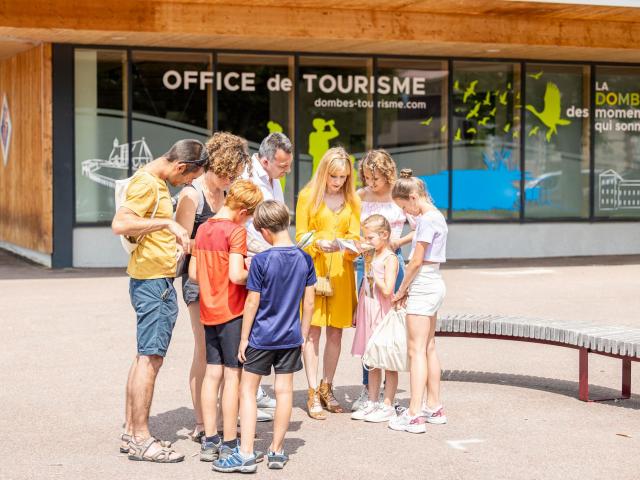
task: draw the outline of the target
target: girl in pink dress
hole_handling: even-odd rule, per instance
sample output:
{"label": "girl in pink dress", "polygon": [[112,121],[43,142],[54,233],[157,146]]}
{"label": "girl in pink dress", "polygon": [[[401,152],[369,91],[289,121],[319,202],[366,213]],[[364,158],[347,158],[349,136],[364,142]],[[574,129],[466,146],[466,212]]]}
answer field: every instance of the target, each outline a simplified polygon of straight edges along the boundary
{"label": "girl in pink dress", "polygon": [[[383,215],[375,214],[368,217],[362,224],[365,243],[374,248],[374,253],[370,268],[366,269],[364,279],[360,289],[355,319],[356,330],[351,353],[356,356],[363,356],[367,344],[376,327],[392,307],[391,301],[393,294],[399,267],[398,257],[390,248],[389,243],[391,232],[391,227],[388,220]],[[353,413],[351,418],[355,420],[363,420],[371,422],[386,422],[395,414],[393,403],[398,383],[398,373],[393,371],[385,371],[386,379],[383,402],[378,401],[382,375],[380,369],[373,369],[369,373],[368,399],[364,405]]]}

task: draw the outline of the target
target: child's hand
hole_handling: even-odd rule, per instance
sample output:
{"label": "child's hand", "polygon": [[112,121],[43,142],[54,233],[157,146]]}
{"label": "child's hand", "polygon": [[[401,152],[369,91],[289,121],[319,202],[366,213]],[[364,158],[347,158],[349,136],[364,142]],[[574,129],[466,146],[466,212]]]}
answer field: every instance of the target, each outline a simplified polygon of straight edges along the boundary
{"label": "child's hand", "polygon": [[245,353],[248,346],[248,339],[241,339],[238,352],[238,359],[241,363],[245,363],[246,361]]}
{"label": "child's hand", "polygon": [[402,308],[404,308],[408,296],[406,291],[400,290],[399,289],[397,293],[393,295],[392,299],[392,303],[395,309]]}

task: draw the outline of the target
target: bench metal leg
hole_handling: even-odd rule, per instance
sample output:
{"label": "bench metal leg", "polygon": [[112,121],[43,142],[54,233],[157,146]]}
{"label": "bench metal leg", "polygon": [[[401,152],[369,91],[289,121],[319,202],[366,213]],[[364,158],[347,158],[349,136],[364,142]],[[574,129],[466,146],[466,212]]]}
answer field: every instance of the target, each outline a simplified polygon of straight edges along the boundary
{"label": "bench metal leg", "polygon": [[629,399],[631,395],[631,359],[622,359],[622,391],[621,391],[623,399]]}
{"label": "bench metal leg", "polygon": [[587,402],[596,402],[616,400],[629,399],[631,395],[631,359],[626,358],[622,359],[622,380],[621,397],[617,398],[599,399],[595,400],[589,398],[589,384],[588,380],[589,364],[589,351],[585,348],[579,348],[579,400]]}
{"label": "bench metal leg", "polygon": [[582,401],[589,402],[589,395],[588,372],[588,350],[585,348],[581,348],[579,351],[579,399]]}

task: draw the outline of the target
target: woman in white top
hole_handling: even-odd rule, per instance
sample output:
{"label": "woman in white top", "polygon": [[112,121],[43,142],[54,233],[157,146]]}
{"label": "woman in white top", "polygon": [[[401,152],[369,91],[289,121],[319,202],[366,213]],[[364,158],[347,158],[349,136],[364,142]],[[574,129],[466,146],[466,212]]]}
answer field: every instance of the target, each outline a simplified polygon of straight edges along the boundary
{"label": "woman in white top", "polygon": [[[410,243],[413,237],[413,230],[403,238],[402,234],[407,218],[402,210],[392,199],[391,192],[397,177],[396,165],[389,153],[382,149],[369,151],[359,163],[359,175],[366,186],[357,191],[361,201],[361,212],[360,216],[361,224],[371,215],[378,214],[386,218],[391,227],[389,247],[398,257],[400,269],[398,273],[394,291],[398,289],[404,277],[404,261],[400,248],[404,245]],[[362,383],[363,387],[359,397],[353,402],[351,407],[353,412],[366,404],[368,397],[368,371],[363,368]],[[360,290],[364,274],[364,263],[361,255],[355,261],[357,280],[357,289]]]}
{"label": "woman in white top", "polygon": [[[439,424],[446,423],[446,417],[440,401],[440,364],[435,348],[435,332],[437,313],[445,297],[446,290],[438,266],[446,261],[446,244],[448,229],[443,215],[434,205],[423,181],[413,176],[411,169],[403,169],[392,191],[392,198],[405,213],[416,217],[416,226],[409,263],[406,267],[404,279],[393,300],[395,304],[406,307],[406,318],[410,367],[411,398],[409,408],[389,421],[389,427],[395,430],[407,431],[413,433],[422,433],[426,431],[425,422]],[[422,404],[426,385],[427,391],[426,403]]]}

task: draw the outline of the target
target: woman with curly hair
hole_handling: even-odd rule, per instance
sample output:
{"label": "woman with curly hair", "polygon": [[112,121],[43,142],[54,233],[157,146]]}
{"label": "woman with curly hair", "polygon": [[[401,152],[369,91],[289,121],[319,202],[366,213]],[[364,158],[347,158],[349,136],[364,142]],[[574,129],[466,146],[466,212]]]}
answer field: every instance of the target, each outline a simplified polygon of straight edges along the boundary
{"label": "woman with curly hair", "polygon": [[[250,159],[246,140],[238,136],[225,132],[217,132],[205,143],[209,159],[204,166],[205,173],[180,191],[176,212],[176,221],[190,233],[192,239],[195,238],[198,227],[214,215],[224,204],[225,192],[234,180],[240,177],[245,168],[250,168]],[[200,321],[199,300],[199,286],[190,281],[186,269],[179,273],[182,277],[183,298],[188,307],[194,338],[194,353],[189,378],[190,387],[196,420],[195,428],[190,435],[193,440],[199,442],[204,432],[201,404],[201,388],[206,366],[206,358],[204,332],[203,326]],[[185,258],[184,266],[188,266],[190,258]]]}
{"label": "woman with curly hair", "polygon": [[[403,237],[403,230],[407,217],[392,199],[392,190],[397,178],[397,170],[395,162],[387,151],[381,149],[368,151],[359,164],[359,175],[365,186],[357,191],[361,201],[361,222],[365,222],[367,218],[375,214],[381,215],[389,222],[391,229],[389,247],[398,257],[400,269],[398,273],[394,291],[398,289],[404,277],[404,261],[400,249],[404,245],[412,242],[413,231]],[[356,411],[365,406],[369,398],[368,387],[368,372],[363,367],[362,390],[360,395],[352,405],[352,411]],[[357,286],[359,291],[364,275],[364,263],[361,256],[356,260]],[[377,391],[379,386],[375,386],[373,390]]]}

